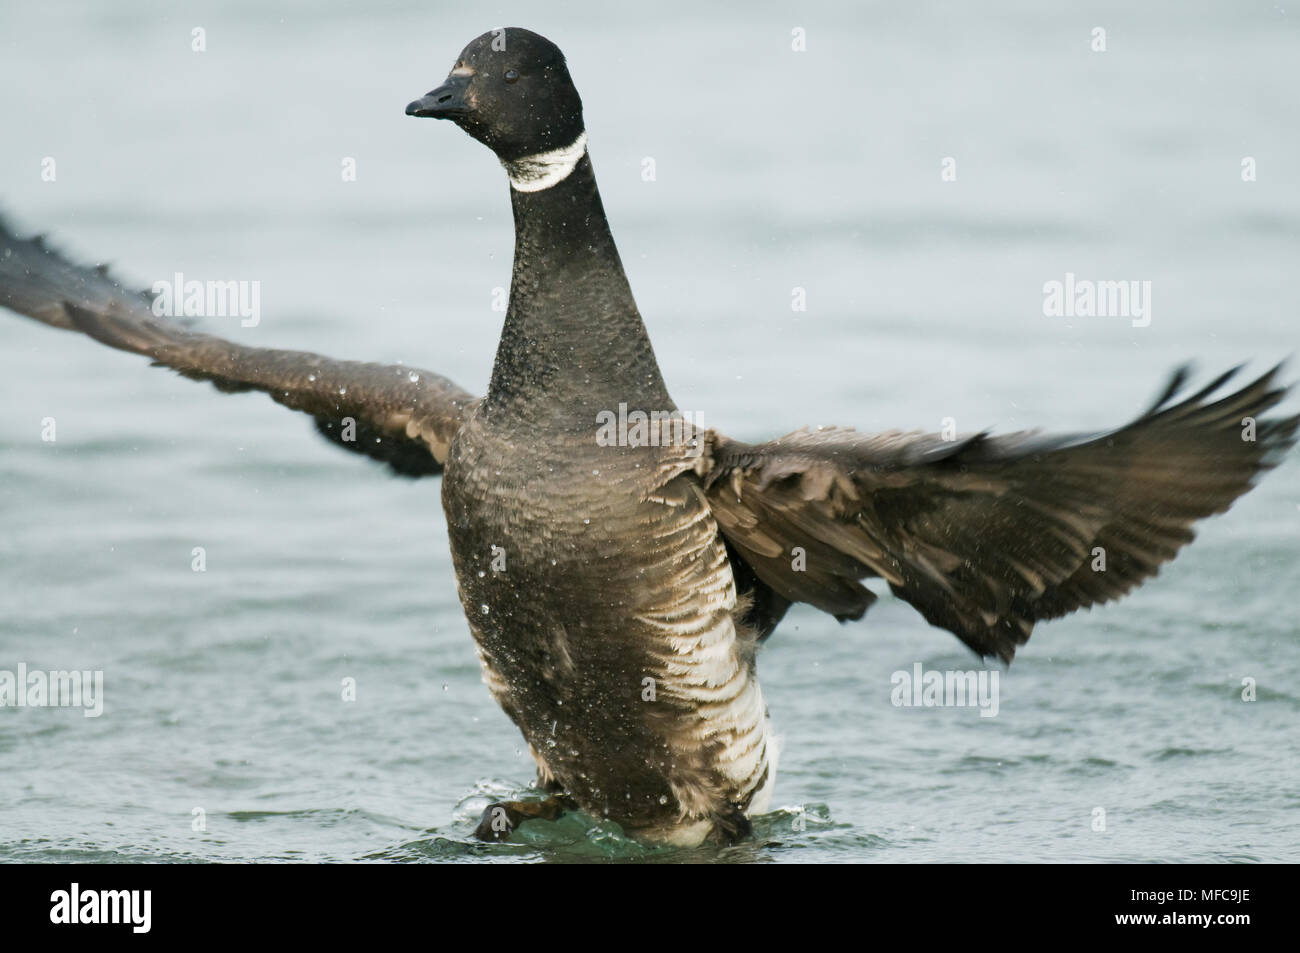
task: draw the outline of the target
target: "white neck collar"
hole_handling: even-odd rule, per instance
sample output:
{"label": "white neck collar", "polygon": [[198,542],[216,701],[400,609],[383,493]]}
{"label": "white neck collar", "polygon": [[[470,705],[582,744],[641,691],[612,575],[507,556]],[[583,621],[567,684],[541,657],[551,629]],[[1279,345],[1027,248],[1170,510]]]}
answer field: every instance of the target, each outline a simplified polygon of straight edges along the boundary
{"label": "white neck collar", "polygon": [[568,177],[586,152],[587,137],[584,130],[570,145],[553,150],[503,162],[513,189],[523,192],[534,192],[551,188]]}

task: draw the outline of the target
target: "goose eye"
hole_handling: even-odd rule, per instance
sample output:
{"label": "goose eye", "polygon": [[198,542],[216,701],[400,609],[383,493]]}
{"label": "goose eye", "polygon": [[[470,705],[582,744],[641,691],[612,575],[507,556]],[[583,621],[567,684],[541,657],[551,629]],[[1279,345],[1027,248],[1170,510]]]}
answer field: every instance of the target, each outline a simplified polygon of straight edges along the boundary
{"label": "goose eye", "polygon": [[504,77],[505,83],[512,84],[518,80],[520,75],[517,70],[510,69],[505,72]]}

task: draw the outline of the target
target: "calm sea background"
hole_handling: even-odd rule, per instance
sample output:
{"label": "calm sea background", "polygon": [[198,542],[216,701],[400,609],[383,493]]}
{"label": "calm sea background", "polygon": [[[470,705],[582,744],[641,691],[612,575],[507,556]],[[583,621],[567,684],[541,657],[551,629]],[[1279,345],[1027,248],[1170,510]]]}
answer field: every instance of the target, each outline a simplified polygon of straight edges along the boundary
{"label": "calm sea background", "polygon": [[[466,42],[495,25],[529,26],[560,44],[584,99],[593,160],[624,260],[675,400],[733,437],[761,440],[810,423],[910,428],[1101,430],[1140,413],[1176,364],[1196,358],[1203,376],[1244,360],[1260,371],[1300,345],[1300,21],[1279,3],[904,4],[658,3],[616,10],[598,3],[121,2],[0,5],[0,207],[19,225],[143,287],[170,276],[261,281],[261,325],[211,318],[212,331],[252,343],[428,367],[482,393],[502,322],[491,295],[509,282],[512,233],[506,179],[491,154],[450,125],[405,118],[404,104],[439,83]],[[1151,582],[1123,602],[1041,626],[1001,680],[1000,712],[893,707],[893,671],[981,667],[958,642],[891,597],[850,626],[796,607],[759,657],[764,688],[783,747],[774,805],[755,842],[723,851],[647,851],[583,817],[527,830],[521,844],[480,846],[469,835],[486,800],[526,788],[533,773],[522,739],[484,689],[456,595],[436,480],[406,482],[320,441],[308,421],[257,395],[224,396],[131,356],[0,313],[0,667],[104,670],[103,717],[56,709],[0,710],[0,860],[163,861],[562,860],[604,857],[712,861],[1300,861],[1300,468],[1294,455]],[[1065,274],[1152,281],[1152,320],[1044,317],[1042,285]],[[207,549],[207,572],[191,572],[192,547]],[[1257,160],[1258,182],[1241,181],[1244,156]],[[342,158],[356,158],[357,181],[341,182]],[[791,311],[792,288],[806,288],[807,312]],[[44,417],[57,420],[57,443],[40,440]],[[1107,52],[1089,50],[1096,26],[1107,29]],[[357,679],[357,701],[339,701],[345,677]],[[42,158],[56,159],[57,181],[40,180]],[[191,51],[192,28],[205,28],[207,52]],[[791,51],[792,28],[806,29],[807,51]],[[947,156],[957,160],[957,181],[939,179]],[[1240,699],[1245,677],[1257,680],[1257,701]]]}

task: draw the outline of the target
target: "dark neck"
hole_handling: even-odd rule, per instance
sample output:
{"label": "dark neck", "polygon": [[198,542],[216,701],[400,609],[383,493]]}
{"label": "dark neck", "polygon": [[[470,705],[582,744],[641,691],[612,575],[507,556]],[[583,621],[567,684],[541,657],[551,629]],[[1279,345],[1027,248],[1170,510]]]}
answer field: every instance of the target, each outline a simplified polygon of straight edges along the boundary
{"label": "dark neck", "polygon": [[563,429],[592,430],[596,414],[603,410],[617,411],[620,401],[647,410],[672,410],[646,330],[637,309],[604,212],[590,160],[585,154],[570,175],[554,186],[534,192],[511,191],[515,228],[515,250],[509,306],[483,411]]}

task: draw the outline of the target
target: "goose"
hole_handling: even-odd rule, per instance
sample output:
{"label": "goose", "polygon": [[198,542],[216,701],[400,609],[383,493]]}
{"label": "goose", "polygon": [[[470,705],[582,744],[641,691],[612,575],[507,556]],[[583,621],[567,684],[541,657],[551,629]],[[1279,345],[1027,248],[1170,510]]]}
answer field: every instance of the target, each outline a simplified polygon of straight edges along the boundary
{"label": "goose", "polygon": [[439,475],[458,590],[488,689],[529,745],[543,797],[490,804],[474,833],[487,840],[506,838],[522,822],[576,809],[616,822],[631,837],[650,844],[734,843],[770,805],[779,754],[756,671],[756,652],[796,601],[844,621],[860,619],[878,597],[863,581],[875,579],[979,655],[1009,664],[1038,622],[1116,599],[1147,580],[1193,538],[1196,521],[1224,511],[1294,444],[1300,417],[1263,416],[1284,398],[1278,367],[1231,391],[1235,368],[1187,394],[1188,370],[1179,369],[1149,408],[1123,427],[1092,435],[863,433],[847,428],[805,429],[754,445],[690,423],[669,395],[618,253],[597,187],[580,99],[559,47],[536,33],[512,27],[486,33],[465,46],[443,84],[406,106],[408,116],[449,121],[492,150],[506,171],[516,234],[509,302],[487,393],[478,398],[435,372],[234,343],[155,315],[150,296],[131,292],[104,269],[80,266],[42,242],[0,225],[0,304],[18,313],[138,355],[225,392],[262,391],[279,404],[308,415],[325,439],[412,478]]}

